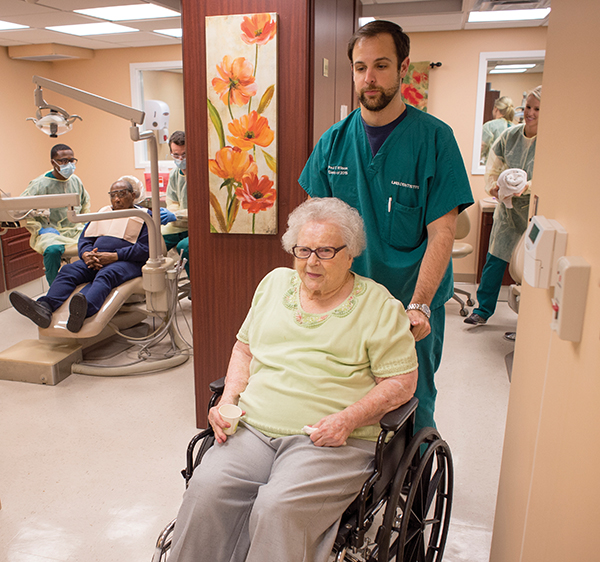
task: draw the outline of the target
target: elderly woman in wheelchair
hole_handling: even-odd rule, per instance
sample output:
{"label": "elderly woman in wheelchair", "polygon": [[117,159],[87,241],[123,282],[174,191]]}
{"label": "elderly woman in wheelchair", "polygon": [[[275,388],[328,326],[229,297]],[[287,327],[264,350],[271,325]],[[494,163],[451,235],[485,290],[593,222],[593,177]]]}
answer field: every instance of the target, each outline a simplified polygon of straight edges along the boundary
{"label": "elderly woman in wheelchair", "polygon": [[[217,406],[210,407],[209,418],[215,441],[193,473],[174,526],[169,562],[228,561],[327,561],[333,547],[342,515],[361,491],[379,463],[379,448],[386,444],[378,424],[384,415],[412,399],[417,384],[417,359],[409,321],[402,305],[380,284],[351,272],[352,261],[365,248],[365,234],[359,213],[337,198],[308,200],[291,213],[282,242],[285,249],[294,255],[294,269],[278,268],[264,278],[256,290],[249,313],[237,335],[219,404],[237,404],[244,412],[236,434],[225,435],[229,424],[221,417]],[[419,444],[415,445],[412,456],[419,457]]]}

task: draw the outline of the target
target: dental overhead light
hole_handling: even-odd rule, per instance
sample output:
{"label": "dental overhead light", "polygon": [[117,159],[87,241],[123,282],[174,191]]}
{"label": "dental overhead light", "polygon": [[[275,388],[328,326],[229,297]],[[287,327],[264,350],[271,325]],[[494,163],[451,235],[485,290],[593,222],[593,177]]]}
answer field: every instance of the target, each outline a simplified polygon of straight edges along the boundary
{"label": "dental overhead light", "polygon": [[[63,109],[57,106],[47,104],[43,98],[42,88],[38,85],[34,93],[35,104],[37,105],[36,118],[28,118],[25,120],[31,120],[43,132],[53,138],[57,138],[58,136],[70,131],[73,123],[76,119],[83,120],[79,115],[70,115]],[[42,110],[48,110],[48,113],[42,117]]]}

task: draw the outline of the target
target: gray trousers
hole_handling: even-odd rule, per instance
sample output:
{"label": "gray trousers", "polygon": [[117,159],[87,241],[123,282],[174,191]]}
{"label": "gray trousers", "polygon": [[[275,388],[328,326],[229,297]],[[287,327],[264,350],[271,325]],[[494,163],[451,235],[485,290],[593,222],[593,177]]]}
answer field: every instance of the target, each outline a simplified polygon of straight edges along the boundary
{"label": "gray trousers", "polygon": [[207,453],[191,479],[177,518],[169,562],[326,562],[331,552],[342,513],[354,499],[373,469],[375,443],[351,438],[345,447],[315,447],[307,436],[299,435],[280,438],[270,438],[251,428],[240,426],[235,434],[223,444],[216,443]]}

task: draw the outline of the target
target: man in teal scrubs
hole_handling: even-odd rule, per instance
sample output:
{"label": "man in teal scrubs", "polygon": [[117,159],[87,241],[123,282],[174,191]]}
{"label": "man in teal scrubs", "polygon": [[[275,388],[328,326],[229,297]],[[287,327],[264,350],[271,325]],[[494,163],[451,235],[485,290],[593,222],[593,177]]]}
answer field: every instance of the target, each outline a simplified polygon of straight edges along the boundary
{"label": "man in teal scrubs", "polygon": [[441,361],[445,319],[444,303],[453,295],[453,275],[450,260],[458,214],[474,202],[460,151],[450,127],[439,120],[404,103],[399,89],[409,66],[409,38],[396,23],[376,20],[360,28],[349,41],[348,51],[360,107],[327,131],[318,142],[298,182],[311,197],[338,197],[358,209],[364,220],[367,233],[367,250],[354,261],[353,270],[385,285],[407,308],[417,346],[419,375],[416,395],[420,402],[417,412],[416,429],[434,425],[436,389],[433,377]]}
{"label": "man in teal scrubs", "polygon": [[183,227],[173,223],[178,219],[187,219],[188,206],[187,201],[186,151],[184,131],[176,131],[169,137],[169,145],[170,151],[176,165],[170,174],[166,195],[166,207],[172,214],[164,221],[161,231],[168,251],[176,246],[179,253],[187,260],[185,268],[189,278],[189,240],[187,226]]}

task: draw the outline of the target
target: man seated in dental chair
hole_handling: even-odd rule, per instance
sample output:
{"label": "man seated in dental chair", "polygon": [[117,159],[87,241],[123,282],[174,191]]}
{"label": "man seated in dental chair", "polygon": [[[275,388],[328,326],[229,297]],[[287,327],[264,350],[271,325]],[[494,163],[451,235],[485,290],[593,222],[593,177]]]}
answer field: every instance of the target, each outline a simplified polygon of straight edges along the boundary
{"label": "man seated in dental chair", "polygon": [[[148,228],[140,217],[124,217],[87,223],[79,239],[78,250],[80,260],[62,267],[47,294],[36,301],[19,292],[12,292],[9,297],[11,303],[18,312],[29,318],[41,328],[48,328],[52,321],[52,315],[70,296],[78,285],[87,283],[70,301],[67,329],[75,334],[80,331],[86,318],[91,317],[99,311],[111,290],[129,280],[142,275],[142,267],[149,258]],[[124,176],[112,184],[109,193],[111,205],[103,208],[98,212],[135,208],[135,203],[142,195],[142,183],[134,176]]]}

